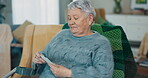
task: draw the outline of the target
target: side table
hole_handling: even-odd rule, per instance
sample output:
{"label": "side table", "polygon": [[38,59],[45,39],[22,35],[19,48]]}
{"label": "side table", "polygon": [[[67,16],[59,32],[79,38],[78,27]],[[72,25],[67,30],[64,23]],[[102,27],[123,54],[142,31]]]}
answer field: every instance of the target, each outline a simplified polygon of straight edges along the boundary
{"label": "side table", "polygon": [[148,78],[148,67],[142,66],[139,65],[139,61],[137,64],[137,73],[135,77],[133,78]]}

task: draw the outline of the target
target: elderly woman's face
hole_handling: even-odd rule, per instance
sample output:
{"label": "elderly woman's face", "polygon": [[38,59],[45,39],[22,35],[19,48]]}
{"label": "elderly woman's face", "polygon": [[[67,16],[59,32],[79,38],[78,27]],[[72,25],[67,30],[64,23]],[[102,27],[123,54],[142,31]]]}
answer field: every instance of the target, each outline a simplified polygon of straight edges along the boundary
{"label": "elderly woman's face", "polygon": [[86,34],[89,32],[90,32],[90,26],[93,20],[93,18],[94,17],[90,16],[87,17],[84,12],[77,8],[73,9],[68,10],[68,24],[70,28],[70,30],[76,37],[77,35],[80,36]]}

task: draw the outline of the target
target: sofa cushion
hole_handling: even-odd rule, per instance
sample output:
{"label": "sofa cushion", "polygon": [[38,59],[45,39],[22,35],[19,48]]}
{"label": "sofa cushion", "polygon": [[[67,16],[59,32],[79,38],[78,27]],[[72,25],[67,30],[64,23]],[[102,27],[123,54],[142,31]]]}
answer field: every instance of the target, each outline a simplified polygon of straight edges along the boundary
{"label": "sofa cushion", "polygon": [[13,36],[21,43],[23,43],[23,41],[25,29],[28,25],[32,24],[32,23],[26,20],[23,24],[13,31]]}

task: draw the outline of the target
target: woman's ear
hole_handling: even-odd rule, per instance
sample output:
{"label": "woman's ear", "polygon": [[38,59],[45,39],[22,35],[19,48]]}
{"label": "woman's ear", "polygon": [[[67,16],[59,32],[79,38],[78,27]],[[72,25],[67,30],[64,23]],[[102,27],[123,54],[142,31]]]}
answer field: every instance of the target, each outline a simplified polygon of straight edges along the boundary
{"label": "woman's ear", "polygon": [[91,25],[93,21],[94,18],[92,14],[89,14],[88,18],[89,22],[89,25]]}

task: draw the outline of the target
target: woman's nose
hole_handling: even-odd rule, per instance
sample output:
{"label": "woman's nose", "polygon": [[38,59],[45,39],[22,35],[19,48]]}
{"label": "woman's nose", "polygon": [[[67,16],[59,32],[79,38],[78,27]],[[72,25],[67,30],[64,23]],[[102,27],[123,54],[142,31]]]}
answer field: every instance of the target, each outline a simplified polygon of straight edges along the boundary
{"label": "woman's nose", "polygon": [[72,20],[70,20],[69,23],[70,25],[74,25],[76,23]]}

